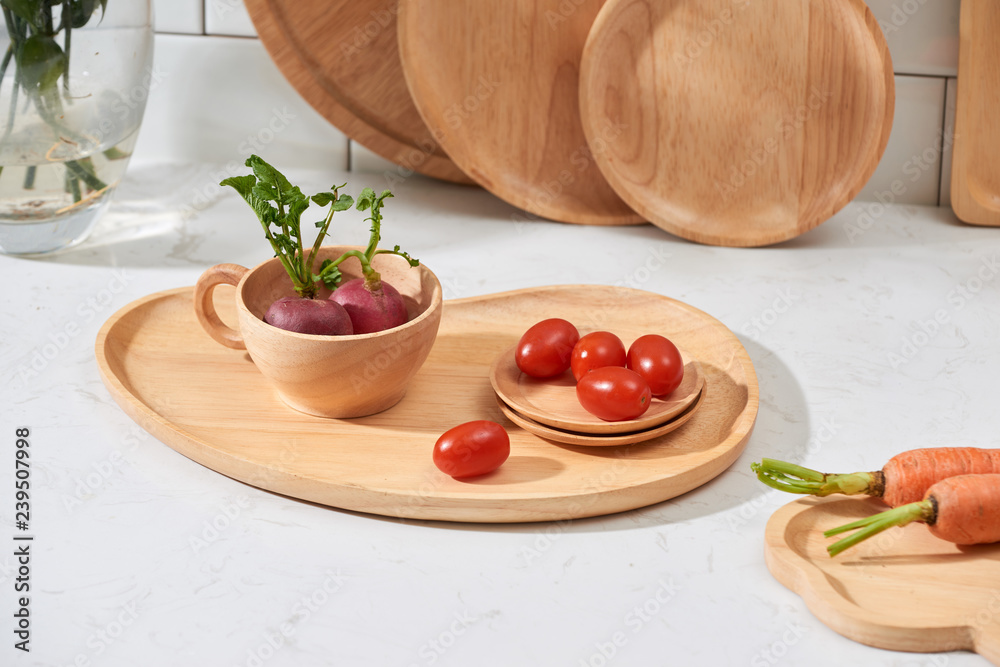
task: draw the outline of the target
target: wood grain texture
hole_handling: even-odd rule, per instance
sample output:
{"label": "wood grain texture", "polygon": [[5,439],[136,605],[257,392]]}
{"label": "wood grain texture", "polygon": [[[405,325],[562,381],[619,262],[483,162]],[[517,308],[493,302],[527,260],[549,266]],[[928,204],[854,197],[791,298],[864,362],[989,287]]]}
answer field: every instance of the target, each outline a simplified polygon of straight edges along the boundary
{"label": "wood grain texture", "polygon": [[579,433],[554,428],[537,422],[517,412],[497,397],[497,404],[502,414],[512,422],[527,431],[542,438],[553,442],[573,445],[593,447],[613,447],[640,443],[657,438],[678,429],[691,419],[700,405],[703,394],[699,394],[696,399],[685,411],[666,423],[643,431],[627,433],[596,435]]}
{"label": "wood grain texture", "polygon": [[[686,304],[648,292],[601,286],[564,286],[527,290],[446,302],[437,342],[401,402],[381,414],[350,420],[321,419],[290,410],[274,394],[245,352],[221,347],[202,330],[194,316],[191,287],[151,295],[129,305],[107,320],[99,334],[95,350],[104,383],[123,410],[147,431],[187,457],[235,479],[282,494],[331,506],[397,517],[479,522],[545,521],[608,514],[653,504],[682,494],[711,480],[736,461],[752,431],[758,408],[758,385],[750,359],[736,337],[716,319]],[[677,343],[699,359],[710,390],[692,420],[674,432],[642,444],[608,449],[555,445],[516,427],[501,416],[487,374],[496,354],[516,342],[525,329],[544,317],[565,317],[582,326],[608,321],[624,336],[636,336],[669,320]],[[503,423],[511,436],[511,457],[497,472],[474,481],[457,481],[437,471],[430,456],[437,437],[456,424],[483,418]],[[220,289],[215,301],[225,322],[235,321],[232,295]]]}
{"label": "wood grain texture", "polygon": [[409,96],[398,55],[396,32],[397,0],[244,0],[261,40],[276,64],[289,82],[319,113],[351,138],[403,168],[402,176],[408,175],[407,169],[448,181],[468,184],[473,182],[452,163],[421,119]]}
{"label": "wood grain texture", "polygon": [[[569,370],[558,377],[542,379],[533,378],[521,372],[516,363],[514,345],[499,355],[490,370],[490,382],[499,397],[514,410],[538,423],[558,429],[594,435],[632,432],[649,429],[667,422],[686,410],[698,397],[704,384],[704,377],[697,362],[681,349],[684,366],[684,376],[678,388],[667,397],[653,397],[646,413],[636,419],[613,422],[605,421],[589,413],[580,403],[576,394],[577,383]],[[626,350],[634,341],[628,340]]]}
{"label": "wood grain texture", "polygon": [[404,0],[400,3],[399,44],[406,79],[419,112],[453,160],[475,181],[509,203],[540,216],[564,222],[601,225],[632,224],[644,221],[613,192],[596,165],[580,124],[577,92],[579,63],[586,36],[603,0],[448,0]]}
{"label": "wood grain texture", "polygon": [[[894,82],[890,56],[878,24],[862,0],[811,0],[779,3],[724,0],[609,0],[598,15],[583,53],[580,81],[580,109],[583,126],[601,170],[622,199],[653,223],[674,234],[701,243],[731,246],[760,246],[787,240],[817,226],[852,200],[873,173],[889,139],[894,109]],[[622,128],[610,136],[606,127]]]}
{"label": "wood grain texture", "polygon": [[[413,267],[399,255],[379,254],[372,259],[372,267],[381,274],[382,279],[397,289],[406,305],[409,320],[404,324],[381,332],[338,336],[312,335],[283,330],[263,322],[268,308],[279,298],[295,296],[294,287],[278,257],[250,269],[229,263],[208,268],[195,285],[193,314],[206,333],[217,343],[232,349],[246,349],[258,370],[286,405],[315,416],[343,418],[367,416],[390,408],[401,400],[409,383],[431,351],[442,315],[442,290],[437,277],[424,265]],[[214,291],[218,285],[234,285],[238,328],[229,328],[216,313]],[[361,246],[326,246],[319,249],[315,264],[318,268],[326,259],[335,260],[347,251],[365,251]],[[354,257],[339,265],[344,282],[362,277],[361,265]],[[316,297],[325,299],[331,292],[323,288]]]}
{"label": "wood grain texture", "polygon": [[886,509],[879,500],[833,496],[825,498],[802,498],[779,509],[767,523],[765,543],[766,563],[776,579],[802,597],[813,614],[829,627],[852,640],[884,649],[921,652],[974,650],[993,663],[1000,665],[1000,545],[961,547],[934,537],[922,523],[891,529],[831,559],[825,548],[841,537],[825,538],[822,532]]}
{"label": "wood grain texture", "polygon": [[998,119],[1000,102],[1000,4],[993,0],[962,0],[960,22],[960,45],[951,191],[953,210],[962,221],[977,225],[1000,226],[1000,123]]}

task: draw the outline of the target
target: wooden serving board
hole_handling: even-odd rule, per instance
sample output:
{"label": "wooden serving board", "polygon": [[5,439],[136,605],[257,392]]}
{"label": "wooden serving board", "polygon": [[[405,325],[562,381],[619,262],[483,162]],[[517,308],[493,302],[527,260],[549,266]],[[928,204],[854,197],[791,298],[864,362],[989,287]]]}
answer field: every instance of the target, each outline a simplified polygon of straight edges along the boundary
{"label": "wooden serving board", "polygon": [[769,520],[766,530],[765,552],[768,568],[781,583],[803,597],[811,612],[832,629],[855,641],[885,649],[921,652],[974,650],[994,664],[1000,665],[1000,544],[960,547],[934,537],[922,523],[891,529],[831,559],[825,547],[844,536],[825,538],[822,532],[887,509],[877,500],[833,496],[825,498],[802,498],[779,509]]}
{"label": "wooden serving board", "polygon": [[420,117],[407,90],[397,49],[396,21],[398,9],[396,0],[244,0],[261,40],[276,64],[295,89],[325,118],[354,140],[404,168],[445,180],[467,184],[472,182],[446,155]]}
{"label": "wooden serving board", "polygon": [[[760,246],[790,239],[820,224],[852,200],[874,171],[887,144],[893,119],[894,81],[890,55],[881,30],[863,0],[799,0],[792,2],[739,2],[727,0],[608,0],[595,20],[582,57],[579,88],[582,123],[599,168],[625,202],[656,225],[676,235],[702,243],[731,246]],[[622,128],[608,135],[606,127]]]}
{"label": "wooden serving board", "polygon": [[[633,224],[645,221],[615,194],[597,166],[580,123],[577,88],[580,57],[589,29],[604,0],[400,0],[399,45],[406,80],[418,110],[451,158],[475,181],[505,201],[537,215],[562,222],[601,225]],[[620,130],[610,126],[604,130],[612,135]]]}
{"label": "wooden serving board", "polygon": [[961,220],[970,224],[1000,226],[1000,123],[998,119],[1000,103],[1000,4],[996,0],[962,0],[960,23],[960,45],[952,178],[952,208]]}
{"label": "wooden serving board", "polygon": [[[698,487],[724,471],[741,453],[754,425],[758,407],[758,386],[751,361],[736,337],[716,319],[679,301],[642,291],[600,286],[562,286],[526,290],[445,302],[441,326],[433,350],[401,402],[381,414],[350,420],[315,418],[289,409],[274,395],[245,352],[224,348],[210,338],[195,320],[191,287],[154,294],[124,307],[104,324],[97,339],[96,354],[104,383],[124,411],[150,433],[189,458],[237,480],[289,496],[341,508],[395,517],[477,522],[514,522],[570,519],[618,512],[657,503]],[[672,338],[700,361],[708,391],[693,419],[677,431],[638,445],[600,449],[553,444],[515,426],[501,415],[487,374],[496,355],[517,341],[526,328],[546,317],[563,317],[582,326],[607,326],[627,338],[671,324]],[[511,438],[511,457],[496,473],[460,482],[440,473],[432,463],[431,450],[440,434],[459,423],[487,418],[506,425]],[[219,287],[214,298],[224,321],[235,320],[232,291]]]}

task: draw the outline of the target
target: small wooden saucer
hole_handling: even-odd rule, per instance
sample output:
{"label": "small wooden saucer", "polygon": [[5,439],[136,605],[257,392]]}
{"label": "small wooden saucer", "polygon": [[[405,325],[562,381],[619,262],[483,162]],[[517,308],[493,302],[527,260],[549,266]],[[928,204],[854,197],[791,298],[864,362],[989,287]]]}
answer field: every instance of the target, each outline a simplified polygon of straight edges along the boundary
{"label": "small wooden saucer", "polygon": [[648,410],[638,419],[614,422],[604,421],[586,411],[580,404],[576,394],[576,383],[570,371],[554,378],[536,379],[521,372],[515,361],[516,346],[512,346],[496,358],[491,368],[490,381],[497,395],[509,406],[520,414],[542,425],[565,431],[591,435],[623,434],[648,430],[668,422],[686,410],[697,398],[704,384],[704,378],[700,365],[681,349],[681,356],[685,366],[684,377],[680,386],[667,397],[654,397]]}
{"label": "small wooden saucer", "polygon": [[699,393],[694,402],[682,413],[666,423],[651,429],[629,433],[602,435],[593,435],[557,429],[541,424],[517,412],[497,396],[496,401],[502,413],[514,423],[527,431],[544,439],[560,443],[573,445],[603,447],[630,445],[648,441],[667,434],[679,428],[688,422],[700,406],[702,402],[701,398],[703,394]]}

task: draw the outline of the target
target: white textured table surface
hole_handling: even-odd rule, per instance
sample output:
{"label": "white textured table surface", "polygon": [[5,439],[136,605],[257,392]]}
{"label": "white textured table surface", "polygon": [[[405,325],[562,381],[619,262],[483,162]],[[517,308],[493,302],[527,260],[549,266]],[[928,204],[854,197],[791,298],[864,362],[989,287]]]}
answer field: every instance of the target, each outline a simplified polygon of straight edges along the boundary
{"label": "white textured table surface", "polygon": [[[773,580],[763,562],[763,527],[772,511],[792,498],[762,487],[750,474],[749,462],[768,455],[834,471],[878,469],[892,454],[917,445],[999,445],[995,389],[998,375],[1000,231],[961,226],[948,210],[853,204],[816,230],[778,247],[747,250],[690,245],[652,227],[601,228],[512,220],[518,213],[484,192],[413,178],[393,188],[398,197],[387,204],[384,240],[409,250],[437,272],[449,298],[559,283],[625,284],[668,295],[707,311],[739,333],[757,369],[762,401],[756,431],[737,465],[701,489],[660,505],[615,516],[557,524],[491,526],[404,522],[310,505],[250,488],[191,462],[141,431],[115,405],[99,379],[92,348],[98,328],[116,309],[151,292],[193,284],[204,268],[223,261],[253,265],[270,255],[256,222],[233,194],[217,199],[213,168],[134,164],[106,221],[85,246],[42,261],[0,257],[2,325],[0,544],[12,545],[14,428],[31,427],[33,472],[32,653],[13,650],[14,549],[0,549],[0,664],[133,666],[470,665],[983,665],[973,654],[918,655],[879,651],[842,638],[813,618],[801,599]],[[381,175],[291,172],[307,191],[350,180],[349,192],[385,185]],[[363,243],[368,231],[359,213],[339,217],[331,242]]]}

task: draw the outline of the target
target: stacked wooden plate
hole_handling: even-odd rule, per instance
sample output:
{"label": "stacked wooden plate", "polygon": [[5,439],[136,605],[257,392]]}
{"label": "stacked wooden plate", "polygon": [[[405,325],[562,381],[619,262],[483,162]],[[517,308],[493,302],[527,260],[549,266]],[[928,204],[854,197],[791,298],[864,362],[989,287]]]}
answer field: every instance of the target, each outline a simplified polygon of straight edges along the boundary
{"label": "stacked wooden plate", "polygon": [[460,182],[465,177],[531,214],[572,224],[617,225],[648,221],[683,238],[716,245],[759,246],[789,239],[821,224],[852,199],[872,174],[889,140],[894,108],[894,78],[885,39],[864,0],[813,0],[761,3],[738,0],[378,0],[336,1],[246,0],[264,44],[298,90],[345,133],[407,169]]}
{"label": "stacked wooden plate", "polygon": [[681,385],[667,397],[653,397],[648,411],[637,419],[614,422],[604,421],[586,411],[576,398],[576,382],[569,371],[555,378],[537,379],[522,373],[516,365],[514,345],[497,357],[490,370],[490,380],[496,395],[498,406],[505,416],[517,425],[538,436],[559,443],[588,446],[614,446],[639,443],[664,435],[683,426],[694,415],[701,403],[705,382],[704,375],[698,362],[682,351],[685,372]]}

